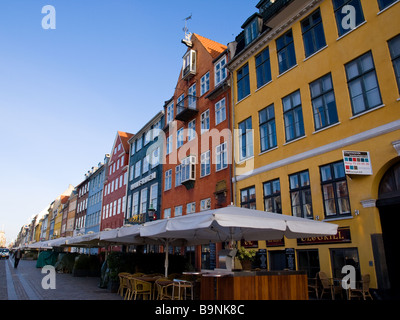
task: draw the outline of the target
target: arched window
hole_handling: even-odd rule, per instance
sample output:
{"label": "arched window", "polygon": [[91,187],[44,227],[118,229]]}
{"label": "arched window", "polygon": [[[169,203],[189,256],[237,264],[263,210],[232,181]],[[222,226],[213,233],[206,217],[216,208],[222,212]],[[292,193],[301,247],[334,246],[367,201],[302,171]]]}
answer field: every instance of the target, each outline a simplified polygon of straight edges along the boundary
{"label": "arched window", "polygon": [[400,162],[390,168],[386,173],[382,179],[380,184],[379,191],[379,198],[388,198],[400,196]]}

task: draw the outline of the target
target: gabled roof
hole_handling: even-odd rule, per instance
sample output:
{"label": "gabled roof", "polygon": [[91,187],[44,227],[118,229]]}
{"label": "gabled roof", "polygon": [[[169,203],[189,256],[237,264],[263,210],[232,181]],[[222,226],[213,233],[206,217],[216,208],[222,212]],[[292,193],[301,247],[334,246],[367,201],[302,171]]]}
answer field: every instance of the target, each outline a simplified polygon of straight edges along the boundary
{"label": "gabled roof", "polygon": [[[128,144],[129,139],[133,137],[134,135],[130,133],[126,132],[118,131],[118,134],[121,140],[121,142],[125,151],[125,152],[129,152],[129,142]],[[115,148],[115,145],[114,146]]]}
{"label": "gabled roof", "polygon": [[204,37],[194,33],[193,36],[195,36],[201,43],[208,52],[209,52],[213,59],[217,58],[219,55],[227,49],[227,46],[223,45],[219,43]]}

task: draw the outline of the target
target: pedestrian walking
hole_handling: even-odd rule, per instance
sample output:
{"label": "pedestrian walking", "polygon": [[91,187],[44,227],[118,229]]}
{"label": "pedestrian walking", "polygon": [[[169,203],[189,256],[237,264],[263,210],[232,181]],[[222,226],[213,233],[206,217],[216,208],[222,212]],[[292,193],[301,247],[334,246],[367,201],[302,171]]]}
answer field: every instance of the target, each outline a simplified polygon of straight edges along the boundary
{"label": "pedestrian walking", "polygon": [[14,268],[17,268],[18,267],[19,261],[21,258],[22,257],[22,253],[20,249],[18,249],[14,254]]}

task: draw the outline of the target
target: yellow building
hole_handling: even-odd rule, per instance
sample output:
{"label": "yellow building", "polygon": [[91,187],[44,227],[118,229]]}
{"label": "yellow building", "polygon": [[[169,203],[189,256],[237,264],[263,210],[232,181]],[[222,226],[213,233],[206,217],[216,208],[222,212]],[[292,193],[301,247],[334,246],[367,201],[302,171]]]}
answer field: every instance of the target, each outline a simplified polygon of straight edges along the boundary
{"label": "yellow building", "polygon": [[232,73],[233,107],[233,126],[237,131],[234,150],[234,177],[233,182],[236,205],[339,224],[338,236],[298,240],[280,239],[268,242],[258,241],[258,249],[266,249],[268,269],[287,269],[287,248],[295,249],[295,268],[306,270],[310,278],[322,271],[332,278],[343,278],[342,266],[354,265],[358,281],[363,274],[370,274],[372,287],[379,289],[400,288],[394,260],[399,239],[394,228],[398,225],[400,204],[400,32],[400,1],[371,0],[367,1],[305,0],[262,0],[257,5],[258,11],[243,23],[243,32],[236,37],[236,52],[228,67]]}

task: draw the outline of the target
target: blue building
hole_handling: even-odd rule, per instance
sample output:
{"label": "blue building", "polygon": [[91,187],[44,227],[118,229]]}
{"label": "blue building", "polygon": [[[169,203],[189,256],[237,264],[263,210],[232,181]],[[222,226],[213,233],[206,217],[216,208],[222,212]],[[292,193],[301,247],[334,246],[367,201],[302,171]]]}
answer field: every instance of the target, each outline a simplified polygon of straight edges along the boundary
{"label": "blue building", "polygon": [[105,170],[106,164],[110,156],[107,154],[104,159],[104,163],[99,163],[98,168],[93,167],[89,179],[89,189],[87,209],[85,227],[85,233],[92,232],[99,232],[100,230],[101,213],[102,205],[103,189],[105,177]]}
{"label": "blue building", "polygon": [[163,150],[163,139],[158,134],[164,126],[164,112],[160,111],[157,115],[152,118],[146,125],[129,140],[130,147],[130,151],[127,192],[127,198],[125,214],[125,224],[139,224],[156,219],[160,219],[161,213],[162,171],[161,157]]}

